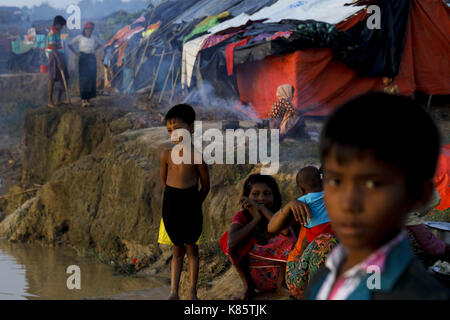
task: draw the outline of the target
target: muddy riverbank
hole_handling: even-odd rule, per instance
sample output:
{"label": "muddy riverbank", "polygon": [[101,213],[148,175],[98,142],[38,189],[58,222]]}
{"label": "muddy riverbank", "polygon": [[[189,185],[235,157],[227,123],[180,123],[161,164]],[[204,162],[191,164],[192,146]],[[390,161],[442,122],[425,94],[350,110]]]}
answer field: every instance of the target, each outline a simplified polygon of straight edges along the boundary
{"label": "muddy riverbank", "polygon": [[[66,299],[164,299],[167,295],[171,255],[171,249],[157,244],[161,215],[162,193],[159,176],[159,153],[170,144],[166,128],[161,123],[161,116],[168,108],[166,104],[156,105],[144,99],[112,96],[97,98],[93,108],[82,109],[75,105],[56,109],[38,108],[25,112],[20,143],[13,144],[0,153],[0,169],[4,166],[5,172],[15,179],[9,179],[8,192],[0,201],[0,237],[8,240],[3,247],[8,256],[14,256],[14,251],[22,249],[5,245],[18,245],[31,246],[36,254],[26,253],[37,261],[41,260],[58,261],[58,257],[42,252],[40,248],[51,248],[55,250],[71,250],[70,258],[61,259],[60,268],[71,260],[80,263],[100,262],[105,269],[95,266],[87,267],[86,280],[90,277],[100,277],[104,283],[91,282],[105,291],[91,291],[72,297],[61,292],[61,298]],[[238,201],[245,177],[260,170],[260,165],[211,165],[211,191],[203,207],[206,243],[200,247],[199,298],[204,299],[231,299],[242,289],[239,278],[218,246],[218,239],[228,228],[233,216],[238,209]],[[275,177],[279,183],[284,203],[296,197],[295,178],[298,169],[306,165],[319,165],[316,139],[302,141],[283,141],[280,146],[280,168]],[[219,111],[199,109],[198,118],[204,120],[204,129],[220,126],[219,119],[233,119]],[[115,283],[105,275],[121,272],[134,282],[131,286],[121,283],[110,288],[108,282]],[[307,126],[313,137],[317,138],[324,119],[307,119]],[[449,118],[438,121],[445,141],[450,141]],[[34,275],[41,268],[32,261],[24,262],[16,257],[17,265],[26,265]],[[187,286],[187,264],[185,264],[181,282],[181,298],[185,297]],[[255,299],[285,299],[270,293],[259,295]],[[31,295],[51,297],[49,293],[33,289]],[[256,127],[256,123],[242,121],[238,124],[244,128]],[[64,283],[68,276],[63,272],[56,281]],[[43,285],[37,280],[33,280],[36,286]],[[156,283],[149,279],[159,279]],[[9,163],[10,158],[16,161]]]}

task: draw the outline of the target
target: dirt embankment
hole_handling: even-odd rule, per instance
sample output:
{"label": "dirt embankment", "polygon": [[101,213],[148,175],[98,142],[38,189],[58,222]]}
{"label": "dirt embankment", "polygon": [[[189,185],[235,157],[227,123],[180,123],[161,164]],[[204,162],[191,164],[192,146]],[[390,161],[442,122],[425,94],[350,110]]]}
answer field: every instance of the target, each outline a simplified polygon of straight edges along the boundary
{"label": "dirt embankment", "polygon": [[[80,253],[93,255],[101,261],[118,266],[121,271],[146,275],[169,276],[171,256],[170,248],[158,245],[157,240],[161,217],[162,191],[160,184],[159,157],[161,151],[171,145],[165,126],[161,126],[161,113],[165,113],[167,106],[147,108],[140,99],[119,101],[117,97],[99,97],[96,101],[96,107],[84,109],[74,106],[55,109],[42,108],[26,112],[24,116],[22,142],[23,155],[20,182],[10,190],[5,199],[0,199],[0,237],[14,241],[37,242],[49,245],[65,245],[77,249]],[[259,171],[261,167],[254,165],[210,165],[211,191],[203,207],[206,236],[208,243],[200,247],[201,259],[199,285],[199,298],[227,299],[238,293],[241,285],[238,277],[219,248],[218,241],[223,232],[227,230],[234,214],[238,209],[238,201],[245,178],[250,174]],[[280,168],[275,177],[279,183],[284,203],[296,197],[294,177],[298,169],[306,165],[318,165],[317,143],[312,141],[285,141],[280,146]],[[199,110],[198,119],[230,118],[219,112]],[[308,121],[308,128],[319,132],[321,123]],[[187,288],[187,276],[182,276],[182,297]],[[204,124],[204,129],[218,125],[211,121]],[[126,105],[130,108],[115,108],[110,105]],[[132,265],[133,258],[137,258],[137,263]]]}
{"label": "dirt embankment", "polygon": [[[165,126],[161,127],[157,112],[146,122],[141,120],[149,113],[129,112],[116,108],[99,106],[92,108],[67,107],[55,109],[43,108],[29,111],[24,115],[22,144],[23,152],[21,180],[0,203],[3,214],[0,218],[0,237],[13,241],[36,242],[51,245],[65,245],[75,248],[82,254],[94,254],[100,261],[125,266],[138,257],[138,262],[132,269],[143,274],[165,274],[169,267],[171,258],[169,249],[157,245],[158,232],[161,218],[162,190],[160,185],[159,156],[162,149],[171,145]],[[203,207],[206,236],[209,242],[201,247],[200,297],[220,298],[226,291],[217,291],[215,297],[210,289],[219,274],[230,277],[230,264],[220,250],[217,241],[227,228],[236,210],[244,179],[250,174],[259,171],[259,167],[254,165],[211,165],[210,169],[211,191]],[[319,164],[314,154],[316,146],[313,142],[287,142],[282,147],[289,151],[289,159],[282,155],[280,171],[277,176],[285,201],[295,197],[294,178],[297,169],[306,164]],[[211,122],[204,125],[204,129],[217,124]],[[187,286],[184,279],[181,286]],[[141,127],[159,125],[148,128]]]}

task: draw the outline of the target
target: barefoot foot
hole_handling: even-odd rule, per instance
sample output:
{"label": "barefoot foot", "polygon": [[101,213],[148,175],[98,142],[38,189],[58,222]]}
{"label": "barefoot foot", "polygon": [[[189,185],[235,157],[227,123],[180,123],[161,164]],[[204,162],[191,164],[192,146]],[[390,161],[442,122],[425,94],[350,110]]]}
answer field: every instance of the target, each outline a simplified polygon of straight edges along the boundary
{"label": "barefoot foot", "polygon": [[171,293],[167,299],[170,300],[178,300],[180,299],[178,295],[179,294]]}
{"label": "barefoot foot", "polygon": [[199,300],[199,299],[196,293],[193,293],[189,294],[189,300]]}

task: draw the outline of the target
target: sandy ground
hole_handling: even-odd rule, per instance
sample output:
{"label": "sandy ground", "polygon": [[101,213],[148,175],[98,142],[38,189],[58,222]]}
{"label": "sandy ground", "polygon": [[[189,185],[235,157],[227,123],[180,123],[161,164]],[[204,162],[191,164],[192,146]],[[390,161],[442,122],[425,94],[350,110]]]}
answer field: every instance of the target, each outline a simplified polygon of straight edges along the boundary
{"label": "sandy ground", "polygon": [[166,300],[170,292],[170,286],[163,286],[165,287],[160,287],[143,290],[124,292],[116,295],[110,296],[103,296],[88,298],[85,300]]}
{"label": "sandy ground", "polygon": [[[231,300],[242,291],[242,284],[237,273],[234,268],[230,268],[228,271],[211,283],[209,288],[199,288],[198,293],[199,300]],[[154,288],[143,290],[131,291],[109,296],[89,297],[88,300],[166,300],[170,292],[170,285],[162,287]],[[275,292],[257,292],[251,300],[290,300],[289,296],[284,296],[280,295]],[[188,277],[187,273],[183,272],[181,277]],[[182,292],[180,292],[181,299],[186,299]]]}

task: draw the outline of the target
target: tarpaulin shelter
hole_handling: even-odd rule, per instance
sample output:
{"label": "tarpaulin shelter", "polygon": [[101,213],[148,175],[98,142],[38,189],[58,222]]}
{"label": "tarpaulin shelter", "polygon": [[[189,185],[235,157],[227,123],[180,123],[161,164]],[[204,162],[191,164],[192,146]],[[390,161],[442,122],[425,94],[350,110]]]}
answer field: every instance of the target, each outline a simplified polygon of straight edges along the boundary
{"label": "tarpaulin shelter", "polygon": [[[298,108],[309,110],[308,115],[326,115],[335,107],[360,94],[370,91],[381,91],[386,87],[383,83],[383,76],[393,78],[402,95],[412,95],[416,90],[429,94],[450,94],[450,66],[449,62],[450,42],[450,10],[442,0],[404,0],[395,2],[389,1],[372,1],[390,7],[392,14],[382,16],[382,28],[378,30],[370,30],[368,46],[357,56],[362,57],[360,61],[355,61],[349,66],[342,60],[337,59],[331,48],[314,48],[296,51],[279,56],[267,56],[263,60],[243,63],[237,66],[237,81],[241,100],[251,103],[262,118],[266,116],[273,102],[277,86],[284,83],[291,83],[296,88],[294,102]],[[347,31],[368,30],[365,26],[368,14],[365,10],[336,25],[339,30]],[[369,65],[385,67],[387,63],[391,63],[393,68],[372,74],[363,59],[372,53],[375,57],[367,59]],[[402,23],[406,26],[404,34],[397,29]],[[393,41],[392,46],[383,46],[387,41]],[[393,46],[397,46],[397,52],[391,55]],[[366,69],[365,75],[360,73]]]}
{"label": "tarpaulin shelter", "polygon": [[[158,27],[145,38],[139,32],[133,37],[134,45],[129,43],[124,55],[124,65],[118,68],[117,86],[126,93],[135,90],[161,92],[183,88],[190,91],[207,83],[214,88],[216,95],[242,101],[253,106],[261,119],[266,117],[274,101],[276,88],[279,84],[291,83],[295,88],[294,104],[309,115],[326,115],[334,108],[352,97],[368,91],[387,91],[410,95],[417,91],[433,95],[450,93],[449,73],[450,31],[449,7],[441,0],[302,0],[270,0],[252,1],[189,0],[185,1],[166,1],[145,15],[144,30],[157,23]],[[368,6],[374,4],[381,8],[381,29],[367,28],[370,13],[366,11]],[[218,14],[229,12],[224,20],[209,24]],[[123,75],[127,76],[131,81],[123,81]]]}
{"label": "tarpaulin shelter", "polygon": [[[181,80],[181,69],[183,42],[189,35],[189,39],[206,34],[209,28],[221,23],[225,19],[231,18],[243,12],[253,13],[268,5],[276,2],[276,0],[249,1],[235,0],[224,1],[218,0],[187,0],[185,1],[166,1],[144,15],[145,19],[144,26],[144,34],[137,34],[131,38],[135,44],[128,43],[124,56],[124,65],[119,67],[110,46],[105,47],[105,53],[108,57],[105,61],[105,65],[112,67],[114,75],[113,86],[124,92],[141,91],[150,90],[150,96],[156,91],[173,90]],[[126,72],[132,80],[123,82],[122,79]],[[155,25],[159,27],[145,35],[148,28]],[[206,28],[200,29],[205,21],[209,21]]]}

